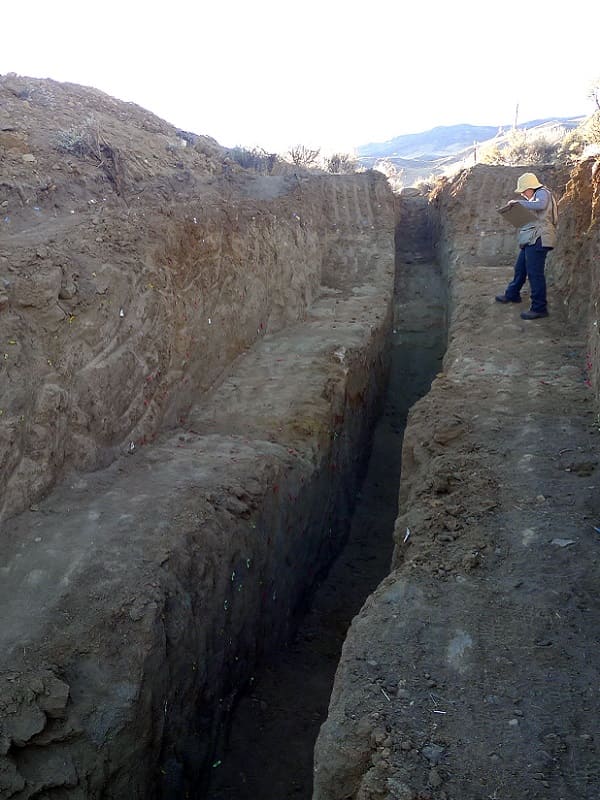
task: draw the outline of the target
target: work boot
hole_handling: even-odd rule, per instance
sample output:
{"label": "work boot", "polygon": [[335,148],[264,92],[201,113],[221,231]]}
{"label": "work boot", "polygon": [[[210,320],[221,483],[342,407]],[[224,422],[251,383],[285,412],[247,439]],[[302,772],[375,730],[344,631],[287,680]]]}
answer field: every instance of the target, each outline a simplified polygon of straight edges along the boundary
{"label": "work boot", "polygon": [[497,295],[495,298],[496,301],[504,304],[513,302],[514,303],[520,303],[521,301],[521,297],[519,297],[515,299],[509,298],[504,294],[500,295]]}
{"label": "work boot", "polygon": [[531,310],[520,313],[520,317],[525,320],[532,320],[540,318],[548,317],[548,310],[539,312]]}

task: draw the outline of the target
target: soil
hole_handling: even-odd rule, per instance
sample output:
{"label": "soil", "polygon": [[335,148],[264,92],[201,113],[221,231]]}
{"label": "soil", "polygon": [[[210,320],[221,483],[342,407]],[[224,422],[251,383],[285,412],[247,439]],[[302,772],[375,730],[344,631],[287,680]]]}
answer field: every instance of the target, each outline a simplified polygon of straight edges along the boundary
{"label": "soil", "polygon": [[[561,196],[562,240],[550,260],[550,317],[524,323],[517,307],[493,302],[510,276],[515,236],[499,222],[495,200],[512,196],[519,168],[476,168],[463,173],[428,198],[409,191],[397,204],[381,175],[260,177],[239,169],[216,142],[174,129],[144,110],[79,86],[4,75],[0,80],[0,480],[1,562],[0,799],[79,800],[86,798],[309,798],[312,741],[324,716],[315,750],[313,800],[596,800],[600,794],[600,699],[597,691],[600,554],[598,264],[599,171],[584,163],[569,176],[547,168],[542,176]],[[352,527],[350,521],[387,379],[390,391]],[[410,411],[402,447],[401,422],[408,404],[425,392],[445,334],[448,309],[448,349],[429,391]],[[330,683],[341,640],[345,640],[327,711]],[[297,614],[315,599],[301,628]],[[328,572],[348,534],[348,549]],[[396,226],[396,294],[392,294]]]}
{"label": "soil", "polygon": [[394,198],[383,176],[257,176],[236,168],[222,151],[200,140],[188,147],[180,133],[146,112],[87,89],[8,76],[0,81],[3,163],[0,334],[7,356],[0,361],[0,404],[2,533],[0,541],[2,627],[0,631],[0,796],[18,800],[33,797],[179,798],[200,792],[230,710],[260,660],[287,641],[306,592],[329,565],[345,537],[388,369],[394,271]]}
{"label": "soil", "polygon": [[[316,747],[314,800],[376,799],[421,800],[598,798],[600,791],[600,743],[597,671],[600,559],[599,424],[589,377],[591,365],[585,327],[569,322],[556,282],[549,288],[550,317],[530,323],[519,319],[529,297],[524,291],[522,304],[505,306],[493,301],[510,277],[510,261],[502,265],[481,257],[477,240],[464,227],[448,264],[452,309],[447,356],[429,394],[411,410],[404,443],[393,571],[370,597],[348,631],[328,713]],[[471,175],[468,192],[479,202],[492,181],[489,172],[479,184]],[[470,225],[468,202],[453,225]],[[507,187],[496,184],[496,196],[507,196]],[[555,275],[569,265],[554,265]]]}

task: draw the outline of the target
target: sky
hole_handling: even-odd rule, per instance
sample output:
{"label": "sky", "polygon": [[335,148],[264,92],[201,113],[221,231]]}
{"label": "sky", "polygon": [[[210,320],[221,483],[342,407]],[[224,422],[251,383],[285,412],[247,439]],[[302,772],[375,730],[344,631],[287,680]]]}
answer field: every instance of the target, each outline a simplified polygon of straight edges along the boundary
{"label": "sky", "polygon": [[298,144],[321,148],[323,153],[350,152],[357,146],[443,125],[461,124],[506,125],[545,117],[590,115],[595,108],[589,97],[590,87],[600,79],[600,51],[596,34],[600,28],[600,3],[583,0],[534,2],[503,0],[494,4],[472,0],[397,0],[391,1],[290,0],[218,0],[173,0],[169,3],[133,0],[31,0],[27,3],[4,3],[0,17],[0,74],[10,73],[83,84],[144,107],[181,129],[214,137],[223,146],[261,147],[281,154]]}

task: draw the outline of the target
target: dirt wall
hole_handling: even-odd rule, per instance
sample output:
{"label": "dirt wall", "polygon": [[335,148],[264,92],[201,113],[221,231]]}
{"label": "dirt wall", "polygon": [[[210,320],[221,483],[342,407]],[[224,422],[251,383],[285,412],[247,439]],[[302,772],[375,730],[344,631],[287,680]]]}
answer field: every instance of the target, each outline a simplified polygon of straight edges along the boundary
{"label": "dirt wall", "polygon": [[589,345],[586,357],[586,378],[594,392],[596,404],[600,411],[600,172],[598,159],[590,159],[576,167],[571,174],[560,202],[560,236],[552,261],[554,267],[551,273],[559,290],[570,320],[585,328]]}

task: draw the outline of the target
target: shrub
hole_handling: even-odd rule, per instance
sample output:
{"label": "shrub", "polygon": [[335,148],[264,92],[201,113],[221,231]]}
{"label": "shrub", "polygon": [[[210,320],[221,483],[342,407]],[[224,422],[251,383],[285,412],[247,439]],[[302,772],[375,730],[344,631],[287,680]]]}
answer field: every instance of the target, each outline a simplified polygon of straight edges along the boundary
{"label": "shrub", "polygon": [[287,154],[292,163],[298,167],[302,167],[307,168],[315,165],[320,152],[320,148],[312,149],[304,145],[296,145],[289,150]]}
{"label": "shrub", "polygon": [[244,169],[252,170],[262,174],[268,175],[273,174],[274,169],[281,162],[277,154],[269,153],[265,150],[261,148],[255,148],[249,149],[238,146],[229,150],[229,155],[231,159]]}
{"label": "shrub", "polygon": [[79,126],[72,127],[63,131],[59,131],[56,136],[55,143],[56,148],[61,152],[71,154],[82,158],[87,157],[92,157],[100,161],[102,160],[102,140],[100,134],[98,123],[93,118],[89,118],[86,122]]}
{"label": "shrub", "polygon": [[98,167],[102,169],[118,194],[121,194],[124,173],[119,152],[101,135],[98,122],[91,116],[83,125],[73,127],[67,130],[58,132],[54,143],[59,152],[70,154],[82,158],[91,158],[96,162]]}
{"label": "shrub", "polygon": [[595,112],[580,125],[573,130],[567,133],[561,142],[557,156],[559,160],[568,164],[572,164],[589,152],[594,151],[600,146],[600,110]]}
{"label": "shrub", "polygon": [[552,138],[539,134],[534,136],[524,129],[513,129],[504,140],[493,141],[489,146],[480,148],[479,163],[502,165],[533,164],[541,164],[550,162],[556,159],[559,147],[556,137]]}
{"label": "shrub", "polygon": [[356,158],[353,154],[345,153],[333,153],[330,157],[325,159],[324,163],[326,171],[333,174],[349,174],[357,172],[359,168],[359,164]]}

